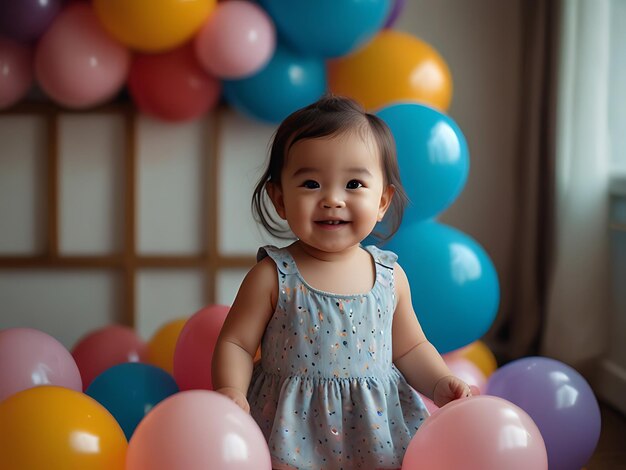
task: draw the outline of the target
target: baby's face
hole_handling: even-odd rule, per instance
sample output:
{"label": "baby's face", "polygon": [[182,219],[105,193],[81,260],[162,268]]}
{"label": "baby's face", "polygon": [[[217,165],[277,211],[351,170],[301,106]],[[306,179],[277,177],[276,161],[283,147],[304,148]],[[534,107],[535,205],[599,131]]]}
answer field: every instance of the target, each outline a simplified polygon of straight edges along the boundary
{"label": "baby's face", "polygon": [[381,220],[391,199],[394,189],[385,185],[378,147],[370,135],[365,136],[355,132],[349,132],[340,135],[299,141],[290,148],[281,175],[281,185],[272,199],[280,216],[287,221],[292,231],[301,241],[319,250],[330,252],[339,252],[359,244],[373,229],[377,221]]}

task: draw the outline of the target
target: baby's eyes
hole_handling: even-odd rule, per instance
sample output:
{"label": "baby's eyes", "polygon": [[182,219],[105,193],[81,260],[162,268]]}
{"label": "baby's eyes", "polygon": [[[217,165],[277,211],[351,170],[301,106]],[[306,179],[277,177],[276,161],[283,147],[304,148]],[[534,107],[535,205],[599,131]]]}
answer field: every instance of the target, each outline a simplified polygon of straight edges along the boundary
{"label": "baby's eyes", "polygon": [[302,187],[309,189],[317,189],[320,187],[319,183],[313,180],[306,180],[302,185]]}
{"label": "baby's eyes", "polygon": [[356,180],[352,180],[348,182],[346,186],[347,189],[357,189],[361,187],[363,187],[363,185],[360,181]]}

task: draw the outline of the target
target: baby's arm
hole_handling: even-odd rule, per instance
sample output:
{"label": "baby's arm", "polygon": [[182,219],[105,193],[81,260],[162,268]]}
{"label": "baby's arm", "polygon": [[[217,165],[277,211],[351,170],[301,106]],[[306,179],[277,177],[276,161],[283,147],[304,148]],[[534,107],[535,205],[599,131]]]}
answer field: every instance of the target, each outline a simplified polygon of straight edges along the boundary
{"label": "baby's arm", "polygon": [[437,406],[442,406],[452,400],[471,395],[469,386],[453,375],[436,349],[426,338],[414,312],[411,299],[409,282],[403,269],[397,263],[394,268],[394,279],[396,287],[396,293],[398,301],[394,315],[392,331],[393,349],[393,361],[412,387],[434,401]]}
{"label": "baby's arm", "polygon": [[266,258],[254,266],[244,279],[222,328],[214,352],[212,362],[212,381],[214,389],[232,399],[246,411],[250,411],[246,396],[250,382],[253,368],[253,360],[264,332],[275,308],[278,288],[278,284],[275,266],[270,258]]}

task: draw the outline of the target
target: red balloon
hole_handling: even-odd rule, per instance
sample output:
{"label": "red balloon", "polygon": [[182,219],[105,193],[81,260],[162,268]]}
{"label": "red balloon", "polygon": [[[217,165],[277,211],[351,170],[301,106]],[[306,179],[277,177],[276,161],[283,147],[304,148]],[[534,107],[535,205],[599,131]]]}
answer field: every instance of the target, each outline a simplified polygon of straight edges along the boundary
{"label": "red balloon", "polygon": [[221,84],[218,79],[206,73],[198,63],[192,43],[188,43],[182,47],[166,52],[158,54],[137,54],[132,62],[128,83],[130,93],[136,104],[142,112],[167,121],[183,121],[197,118],[217,105],[221,90]]}
{"label": "red balloon", "polygon": [[173,375],[181,391],[195,389],[212,390],[211,369],[212,356],[220,332],[229,310],[229,306],[219,305],[211,305],[202,309],[189,318],[179,335],[174,354],[174,368]]}
{"label": "red balloon", "polygon": [[119,325],[112,325],[94,331],[81,338],[71,351],[82,378],[84,392],[98,375],[114,365],[129,362],[145,362],[147,357],[147,345],[137,334],[133,329]]}

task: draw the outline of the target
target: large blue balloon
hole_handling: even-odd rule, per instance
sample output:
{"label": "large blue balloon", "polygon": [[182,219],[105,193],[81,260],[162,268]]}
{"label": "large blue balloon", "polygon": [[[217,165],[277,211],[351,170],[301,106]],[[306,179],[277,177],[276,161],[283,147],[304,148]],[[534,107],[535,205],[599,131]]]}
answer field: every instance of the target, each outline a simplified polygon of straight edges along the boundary
{"label": "large blue balloon", "polygon": [[179,391],[178,387],[172,376],[162,369],[151,365],[140,363],[124,363],[109,368],[96,377],[89,386],[85,393],[95,399],[109,411],[121,426],[127,439],[130,439],[136,427],[143,418],[156,404]]}
{"label": "large blue balloon", "polygon": [[600,436],[601,426],[601,416],[599,406],[592,389],[585,379],[573,368],[559,361],[544,357],[527,357],[509,363],[499,368],[490,376],[487,386],[486,394],[498,396],[512,402],[527,412],[537,425],[544,440],[548,456],[548,466],[550,470],[560,470],[579,469],[585,465],[594,452]]}
{"label": "large blue balloon", "polygon": [[261,4],[268,12],[275,22],[280,38],[297,51],[309,55],[326,58],[340,57],[366,43],[382,28],[390,12],[392,4],[389,0],[260,0]]}
{"label": "large blue balloon", "polygon": [[255,75],[239,80],[224,81],[223,86],[224,94],[227,101],[238,110],[255,118],[272,123],[279,123],[290,114],[300,108],[310,104],[320,98],[324,93],[327,87],[325,63],[322,59],[300,56],[280,44],[267,66]]}
{"label": "large blue balloon", "polygon": [[384,248],[395,252],[399,256],[398,261],[405,271],[410,282],[413,305],[426,336],[442,354],[462,347],[480,338],[491,327],[499,306],[499,283],[494,265],[481,246],[467,235],[451,227],[432,221],[404,225]]}
{"label": "large blue balloon", "polygon": [[449,117],[430,107],[415,103],[406,103],[388,106],[376,113],[390,128],[396,144],[402,182],[410,200],[404,216],[405,221],[416,221],[432,218],[448,207],[457,197],[465,185],[469,169],[469,155],[466,140],[458,125]]}

